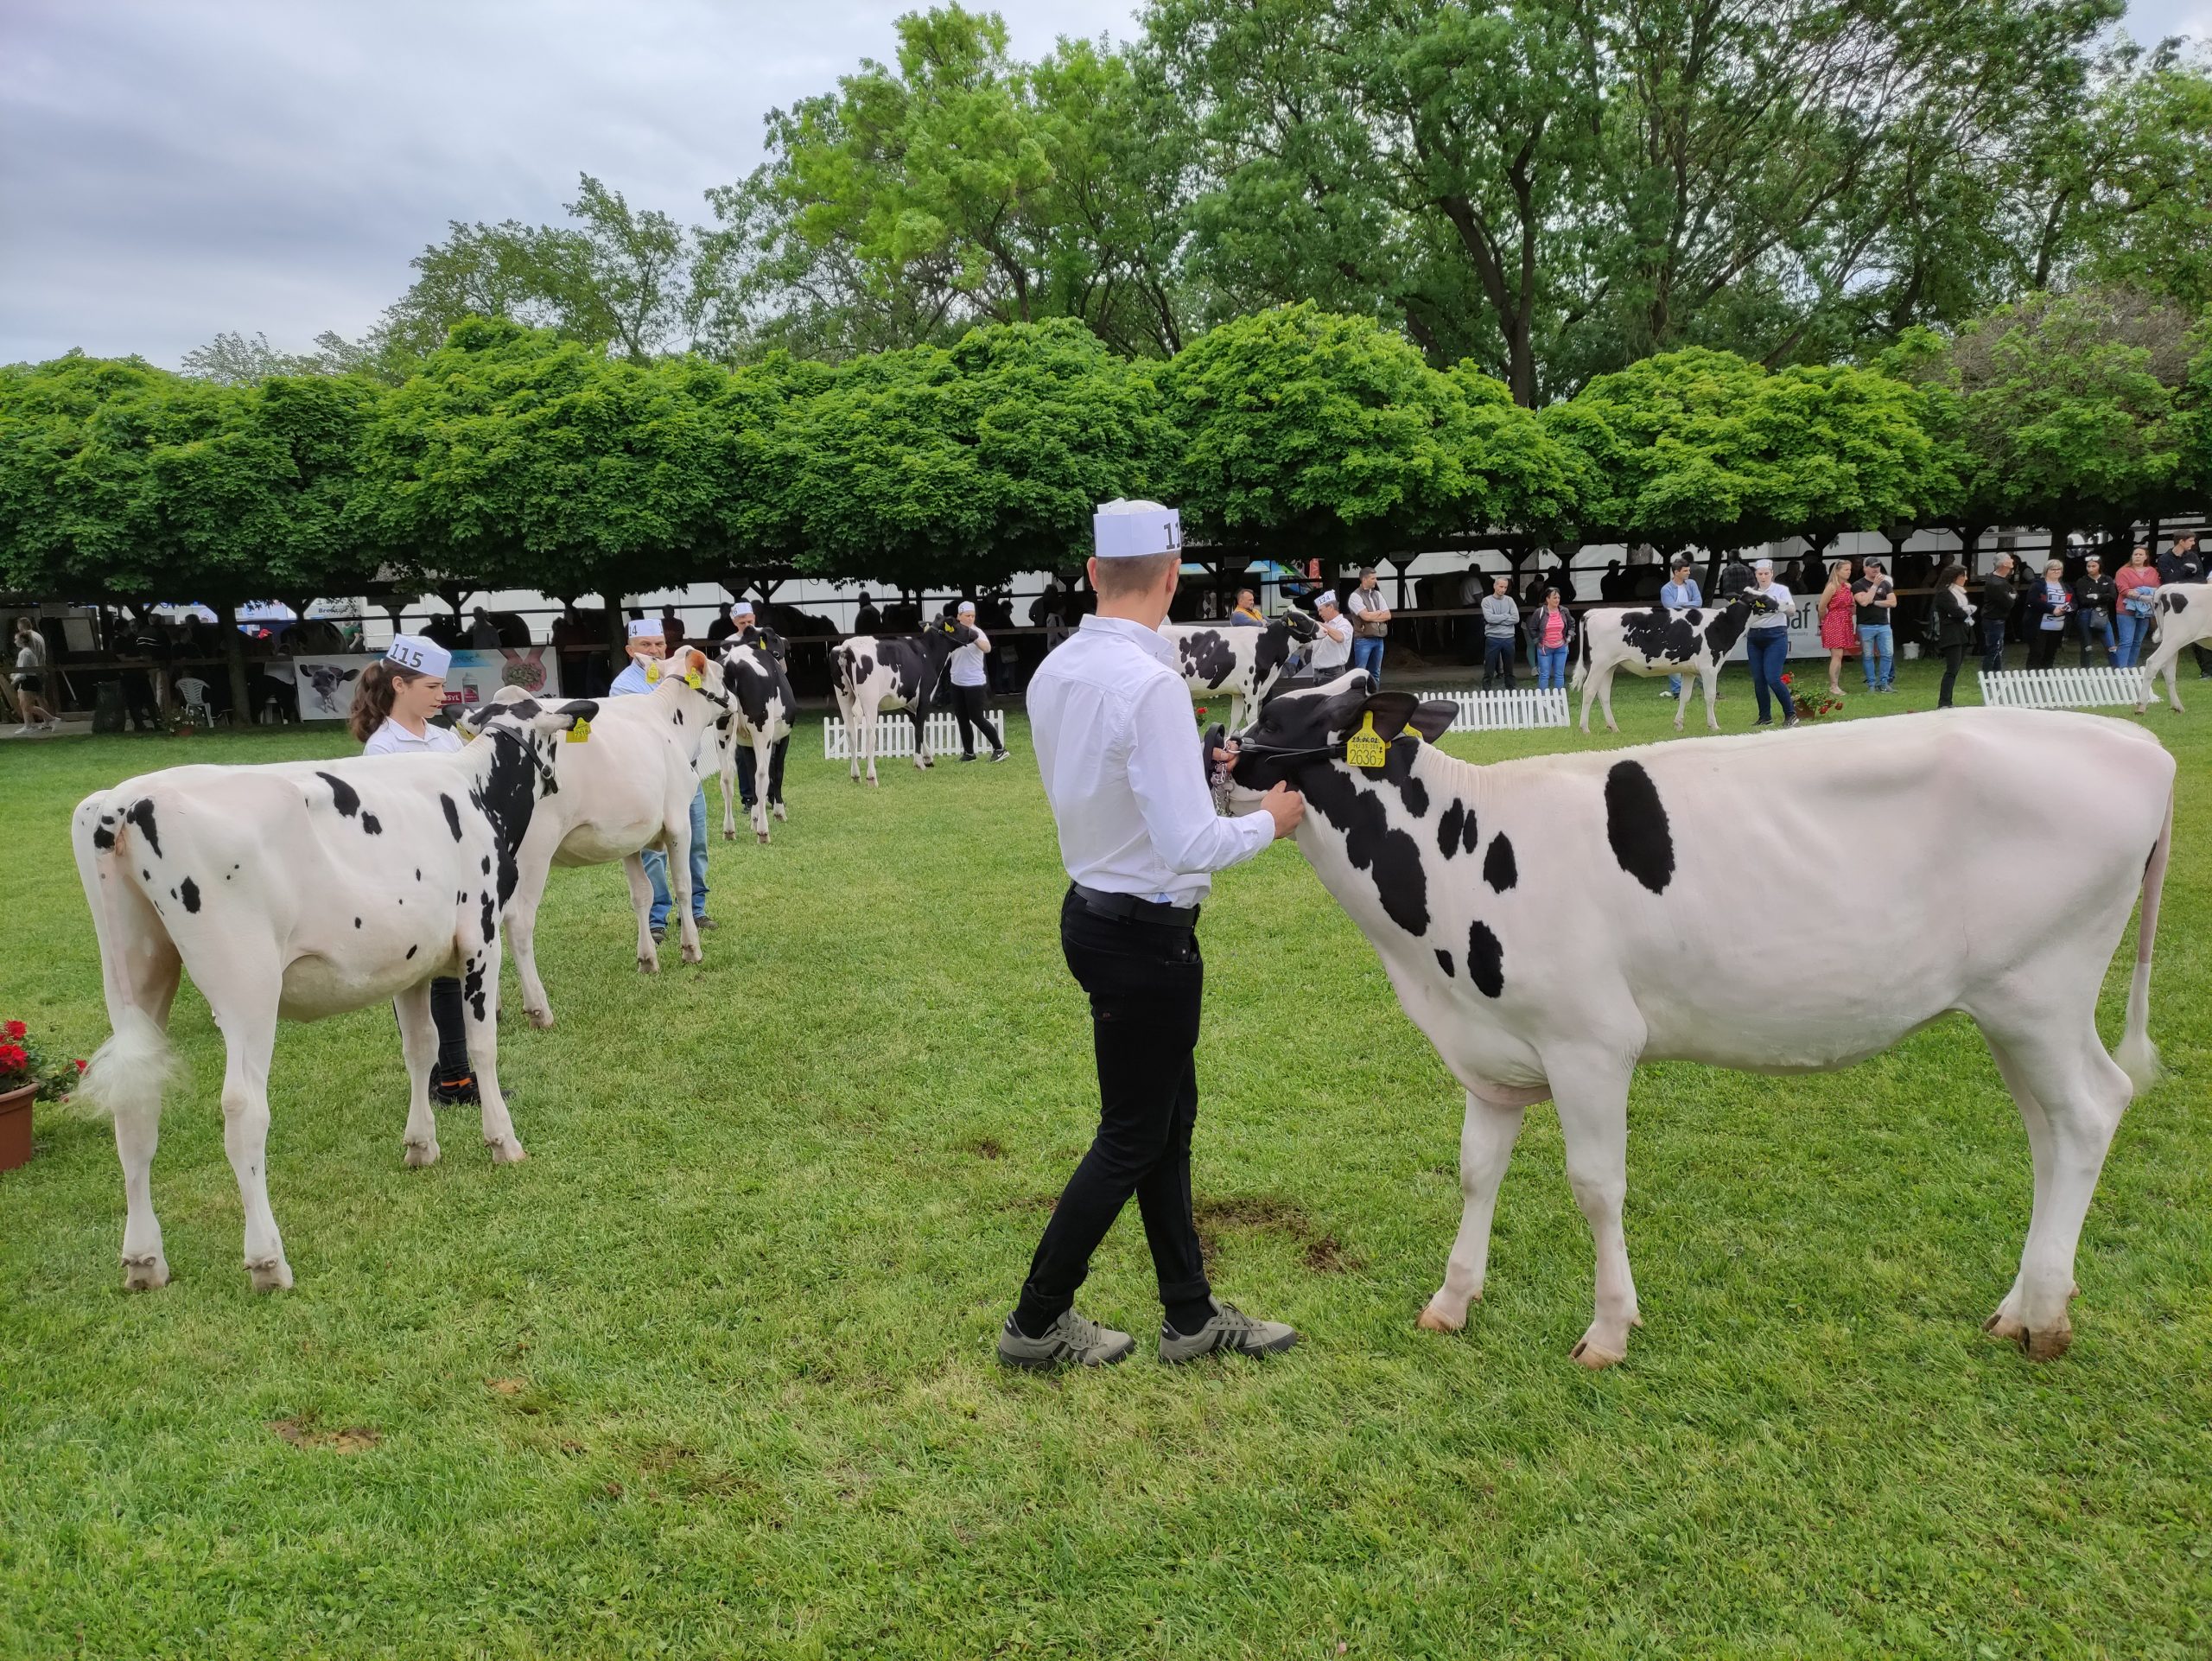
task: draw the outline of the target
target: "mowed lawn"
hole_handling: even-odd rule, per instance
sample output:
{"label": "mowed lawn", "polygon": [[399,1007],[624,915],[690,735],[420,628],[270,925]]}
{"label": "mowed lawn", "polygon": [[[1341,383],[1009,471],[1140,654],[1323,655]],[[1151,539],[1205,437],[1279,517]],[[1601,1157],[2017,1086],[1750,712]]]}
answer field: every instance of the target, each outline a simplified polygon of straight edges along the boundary
{"label": "mowed lawn", "polygon": [[[1201,930],[1210,968],[1196,1177],[1220,1291],[1306,1333],[1287,1358],[1163,1370],[1149,1355],[1158,1311],[1134,1214],[1111,1237],[1082,1304],[1145,1340],[1131,1363],[1092,1377],[1005,1376],[991,1351],[1050,1201],[1088,1139],[1095,1109],[1086,1016],[1056,944],[1062,875],[1025,731],[1007,767],[886,764],[880,792],[851,788],[805,726],[772,847],[715,842],[707,963],[639,976],[619,870],[556,871],[537,945],[560,1025],[530,1031],[508,971],[501,1061],[528,1163],[494,1169],[466,1116],[443,1115],[442,1164],[404,1169],[404,1072],[388,1009],[279,1031],[270,1183],[297,1289],[257,1297],[242,1270],[239,1203],[220,1139],[221,1041],[188,984],[173,1024],[193,1076],[169,1109],[153,1181],[175,1283],[151,1295],[120,1290],[121,1178],[106,1126],[41,1108],[35,1161],[0,1178],[0,1654],[13,1656],[542,1655],[2202,1656],[2212,1644],[2212,688],[2189,715],[2146,717],[2181,759],[2181,818],[2159,940],[2152,1021],[2171,1073],[2126,1117],[2083,1235],[2072,1352],[2037,1366],[1979,1332],[2013,1276],[2031,1197],[2026,1137],[1974,1029],[1951,1020],[1846,1074],[1770,1079],[1674,1065],[1642,1072],[1632,1100],[1629,1237],[1645,1321],[1626,1366],[1591,1376],[1567,1359],[1589,1317],[1592,1255],[1548,1106],[1532,1111],[1499,1206],[1487,1297],[1455,1338],[1414,1330],[1457,1225],[1459,1091],[1399,1009],[1370,951],[1287,845],[1222,878]],[[105,1034],[96,956],[65,830],[79,795],[160,764],[340,754],[335,725],[283,733],[0,746],[6,938],[0,1007],[79,1055]],[[1808,868],[1786,938],[1847,928],[1862,902],[1967,929],[1938,893],[1851,901],[1847,874]],[[1624,677],[1624,735],[1455,735],[1446,748],[1478,759],[1662,737],[1669,706]],[[1852,719],[1931,704],[1933,674],[1911,665],[1898,697],[1851,700]],[[1749,723],[1749,687],[1731,673],[1723,724]],[[2113,973],[2100,1019],[2116,1040],[2124,977]]]}

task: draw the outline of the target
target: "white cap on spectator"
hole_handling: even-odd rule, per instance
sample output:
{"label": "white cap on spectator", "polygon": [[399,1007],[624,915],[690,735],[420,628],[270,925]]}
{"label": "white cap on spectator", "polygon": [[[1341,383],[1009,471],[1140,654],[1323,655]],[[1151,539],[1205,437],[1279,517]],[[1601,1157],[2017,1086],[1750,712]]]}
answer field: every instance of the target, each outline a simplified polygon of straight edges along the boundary
{"label": "white cap on spectator", "polygon": [[753,617],[755,614],[754,607],[749,601],[739,600],[734,604],[733,610],[733,617]]}
{"label": "white cap on spectator", "polygon": [[1118,499],[1097,506],[1094,515],[1094,548],[1097,558],[1140,557],[1177,550],[1182,547],[1179,511],[1153,501]]}
{"label": "white cap on spectator", "polygon": [[971,600],[962,600],[956,609],[956,615],[974,614],[976,610],[976,603]]}
{"label": "white cap on spectator", "polygon": [[1773,570],[1774,562],[1770,557],[1760,557],[1752,563],[1753,570]]}
{"label": "white cap on spectator", "polygon": [[632,640],[664,638],[664,630],[661,620],[656,616],[630,620],[627,627],[628,638]]}
{"label": "white cap on spectator", "polygon": [[1323,589],[1315,595],[1314,601],[1316,607],[1327,607],[1331,608],[1337,608],[1338,602],[1337,595],[1333,589]]}
{"label": "white cap on spectator", "polygon": [[434,641],[423,637],[402,634],[394,637],[385,655],[388,661],[411,673],[442,678],[451,665],[451,654],[448,650]]}

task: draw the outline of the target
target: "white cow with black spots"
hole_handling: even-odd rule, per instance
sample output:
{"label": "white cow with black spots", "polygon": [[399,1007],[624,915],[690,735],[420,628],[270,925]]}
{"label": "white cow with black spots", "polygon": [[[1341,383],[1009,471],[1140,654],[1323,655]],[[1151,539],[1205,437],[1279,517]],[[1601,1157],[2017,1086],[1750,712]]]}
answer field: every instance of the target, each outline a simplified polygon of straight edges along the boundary
{"label": "white cow with black spots", "polygon": [[[1234,773],[1240,794],[1287,779],[1306,795],[1298,842],[1320,878],[1374,945],[1403,1006],[1465,1089],[1460,1231],[1421,1326],[1457,1331],[1483,1289],[1493,1207],[1525,1107],[1550,1098],[1562,1125],[1569,1181],[1596,1240],[1595,1315],[1573,1356],[1593,1368],[1621,1360],[1640,1314],[1623,1230],[1629,1088],[1640,1060],[1680,1060],[1777,1074],[1851,1066],[1952,1010],[1978,1022],[2026,1123],[2035,1160],[2035,1205],[2018,1275],[1986,1328],[2043,1359],[2068,1347],[2075,1242],[2120,1113],[2158,1066],[2147,1028],[2151,954],[2171,833],[2175,761],[2139,727],[2086,714],[1971,709],[1619,751],[1471,764],[1433,748],[1456,706],[1370,690],[1357,671],[1318,689],[1280,693],[1247,734]],[[1786,976],[1760,944],[1802,907],[1802,870],[1878,869],[1895,903],[1861,911],[1850,927],[1793,934]],[[2118,1060],[2103,1048],[2094,1021],[2101,982],[2139,896],[2142,918]],[[1351,767],[1344,744],[1370,713],[1388,748],[1381,767]]]}
{"label": "white cow with black spots", "polygon": [[245,1207],[245,1263],[257,1290],[288,1289],[293,1281],[266,1193],[267,1085],[278,1020],[310,1021],[390,1000],[397,1011],[410,1087],[404,1156],[414,1167],[439,1158],[429,1085],[438,1045],[428,996],[432,977],[461,977],[470,1059],[481,1098],[481,1136],[498,1162],[524,1158],[498,1083],[496,1055],[499,904],[512,888],[517,855],[550,781],[557,735],[597,711],[581,700],[550,708],[527,703],[505,710],[485,740],[460,751],[247,766],[187,766],[143,775],[85,799],[73,815],[72,845],[97,932],[111,1034],[92,1058],[79,1094],[112,1115],[128,1203],[122,1257],[127,1289],[157,1289],[169,1277],[149,1184],[164,1087],[174,1066],[165,1030],[181,973],[189,972],[224,1035],[227,1058],[221,1095],[226,1145]]}
{"label": "white cow with black spots", "polygon": [[[724,839],[734,840],[741,772],[749,774],[753,792],[747,813],[760,844],[770,842],[769,817],[780,821],[788,817],[782,792],[786,758],[796,717],[797,700],[786,671],[787,650],[776,631],[753,626],[725,639],[718,658],[730,699],[729,708],[717,725],[715,751],[724,809]],[[750,768],[741,767],[741,758],[750,759]]]}
{"label": "white cow with black spots", "polygon": [[[1599,703],[1607,731],[1618,731],[1611,702],[1613,677],[1621,668],[1640,676],[1696,675],[1701,683],[1710,730],[1719,731],[1716,710],[1717,684],[1723,659],[1741,637],[1751,613],[1751,602],[1740,594],[1724,607],[1592,608],[1580,619],[1580,648],[1572,684],[1581,690],[1580,730],[1588,735],[1592,697]],[[1675,700],[1675,728],[1681,731],[1688,703],[1686,695]]]}
{"label": "white cow with black spots", "polygon": [[2154,614],[2154,648],[2140,666],[2141,681],[2135,713],[2141,714],[2154,694],[2158,676],[2164,674],[2171,708],[2178,713],[2184,709],[2178,696],[2177,661],[2185,647],[2212,638],[2212,583],[2172,583],[2159,588]]}
{"label": "white cow with black spots", "polygon": [[1300,646],[1318,638],[1319,626],[1314,618],[1292,608],[1260,627],[1165,624],[1159,632],[1175,652],[1177,667],[1196,701],[1226,696],[1231,700],[1229,722],[1231,731],[1242,727],[1244,710],[1262,705],[1288,671]]}

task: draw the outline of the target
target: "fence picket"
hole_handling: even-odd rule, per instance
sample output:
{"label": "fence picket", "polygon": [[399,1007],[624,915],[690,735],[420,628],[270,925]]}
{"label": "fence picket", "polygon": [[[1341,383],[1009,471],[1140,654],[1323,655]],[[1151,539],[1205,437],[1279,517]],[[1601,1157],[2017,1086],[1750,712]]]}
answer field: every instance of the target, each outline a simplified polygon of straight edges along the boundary
{"label": "fence picket", "polygon": [[[910,758],[913,753],[912,721],[904,712],[878,716],[878,758]],[[957,722],[950,712],[936,711],[925,717],[925,734],[932,754],[958,754]],[[852,754],[843,720],[833,713],[823,722],[824,758],[829,760],[849,760]]]}
{"label": "fence picket", "polygon": [[1511,690],[1468,690],[1419,694],[1426,700],[1448,701],[1459,706],[1451,731],[1522,730],[1570,725],[1567,694],[1563,689],[1521,688]]}
{"label": "fence picket", "polygon": [[2039,670],[1977,671],[1982,698],[1986,706],[2045,709],[2093,708],[2133,705],[2139,698],[2140,669],[2127,667],[2071,665]]}

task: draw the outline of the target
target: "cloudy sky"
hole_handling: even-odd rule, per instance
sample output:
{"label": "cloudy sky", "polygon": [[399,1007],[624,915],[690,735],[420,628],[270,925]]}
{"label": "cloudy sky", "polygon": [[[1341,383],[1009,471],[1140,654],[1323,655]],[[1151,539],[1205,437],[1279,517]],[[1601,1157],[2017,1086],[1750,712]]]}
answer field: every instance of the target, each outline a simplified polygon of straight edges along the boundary
{"label": "cloudy sky", "polygon": [[[555,221],[582,170],[687,223],[707,219],[702,192],[744,175],[760,161],[762,113],[830,86],[862,55],[891,55],[891,19],[917,4],[840,0],[0,0],[0,362],[46,359],[72,347],[171,364],[220,330],[264,331],[279,348],[304,350],[321,328],[358,336],[409,283],[408,260],[453,220]],[[996,0],[1021,57],[1039,55],[1058,34],[1128,35],[1135,0]],[[2139,0],[2128,22],[2139,39],[2174,31],[2212,35],[2212,0]]]}

